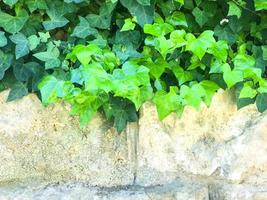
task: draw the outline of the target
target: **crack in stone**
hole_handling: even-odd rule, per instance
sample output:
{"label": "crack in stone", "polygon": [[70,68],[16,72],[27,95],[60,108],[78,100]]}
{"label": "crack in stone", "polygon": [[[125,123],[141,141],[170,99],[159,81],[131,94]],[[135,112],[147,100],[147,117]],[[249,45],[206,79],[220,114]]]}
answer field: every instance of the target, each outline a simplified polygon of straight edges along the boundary
{"label": "crack in stone", "polygon": [[227,144],[235,140],[245,134],[248,130],[249,129],[250,129],[253,124],[252,120],[251,122],[250,120],[245,126],[240,134],[231,138],[230,139],[225,141],[225,144]]}
{"label": "crack in stone", "polygon": [[137,176],[138,160],[138,148],[139,130],[139,123],[137,122],[133,123],[130,123],[127,128],[126,133],[127,131],[127,139],[128,145],[129,157],[133,167],[133,176],[134,176],[132,185],[135,185],[136,183]]}

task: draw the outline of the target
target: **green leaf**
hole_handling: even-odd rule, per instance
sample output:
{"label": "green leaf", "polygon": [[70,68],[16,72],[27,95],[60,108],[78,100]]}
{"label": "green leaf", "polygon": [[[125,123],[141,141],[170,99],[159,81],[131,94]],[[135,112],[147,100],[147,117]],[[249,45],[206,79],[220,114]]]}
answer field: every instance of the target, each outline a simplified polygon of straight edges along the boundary
{"label": "green leaf", "polygon": [[27,95],[28,94],[28,90],[26,86],[21,82],[16,82],[16,83],[12,85],[10,92],[7,99],[7,102],[13,101]]}
{"label": "green leaf", "polygon": [[115,69],[113,72],[112,77],[113,89],[115,96],[123,97],[128,99],[134,103],[137,110],[139,109],[142,104],[143,103],[151,98],[152,94],[152,90],[150,82],[149,71],[149,69],[143,66],[140,66],[134,62],[128,61],[122,66],[122,69]]}
{"label": "green leaf", "polygon": [[81,69],[82,74],[85,81],[85,90],[90,92],[94,94],[100,91],[105,91],[107,94],[112,88],[111,75],[108,74],[99,63],[93,62],[92,64],[84,65]]}
{"label": "green leaf", "polygon": [[194,12],[192,12],[194,16],[196,21],[201,27],[208,21],[208,17],[206,13],[204,13],[206,12],[201,10],[197,7],[192,11]]}
{"label": "green leaf", "polygon": [[236,83],[243,81],[243,75],[242,71],[234,70],[233,71],[229,70],[228,72],[228,70],[223,73],[223,77],[228,87],[229,88],[233,87]]}
{"label": "green leaf", "polygon": [[59,67],[61,63],[59,59],[58,58],[59,55],[54,52],[50,51],[45,51],[47,52],[41,52],[34,54],[33,55],[33,56],[42,61],[45,62],[45,67],[46,69],[50,69]]}
{"label": "green leaf", "polygon": [[113,51],[115,52],[117,57],[119,58],[122,63],[123,63],[129,58],[138,58],[142,57],[140,53],[136,51],[136,50],[133,46],[133,45],[124,46],[120,45],[114,45],[113,47]]}
{"label": "green leaf", "polygon": [[101,48],[105,48],[107,45],[107,40],[104,39],[101,35],[97,35],[96,39],[95,39],[92,41],[90,41],[90,44],[93,44]]}
{"label": "green leaf", "polygon": [[267,102],[266,104],[267,100],[267,93],[265,93],[257,95],[256,102],[257,107],[259,111],[259,112],[263,112],[267,110]]}
{"label": "green leaf", "polygon": [[75,69],[71,70],[71,81],[72,83],[76,83],[82,85],[84,82],[84,78],[80,68]]}
{"label": "green leaf", "polygon": [[86,37],[90,35],[94,35],[98,33],[98,31],[94,28],[92,28],[86,18],[84,18],[80,16],[79,17],[80,23],[76,26],[71,36],[77,37],[85,39]]}
{"label": "green leaf", "polygon": [[240,98],[253,98],[257,95],[257,91],[251,87],[254,85],[250,84],[249,83],[248,81],[247,84],[246,82],[240,92],[239,97]]}
{"label": "green leaf", "polygon": [[210,106],[212,99],[212,98],[216,91],[220,88],[215,82],[209,80],[205,80],[201,82],[200,85],[204,88],[205,92],[204,101],[208,106]]}
{"label": "green leaf", "polygon": [[191,63],[188,67],[187,70],[193,70],[198,68],[202,68],[200,69],[205,70],[206,66],[201,62],[197,56],[193,55],[190,60],[190,64]]}
{"label": "green leaf", "polygon": [[142,27],[146,24],[150,24],[153,22],[154,16],[154,3],[151,3],[151,5],[143,5],[137,2],[139,1],[136,0],[120,0],[121,4],[126,8],[129,10],[133,17],[136,17],[137,19],[138,24],[142,26]]}
{"label": "green leaf", "polygon": [[134,30],[132,31],[123,32],[117,31],[115,37],[115,41],[114,41],[116,45],[124,46],[129,47],[127,46],[131,46],[136,49],[140,46],[141,39],[141,35],[139,31]]}
{"label": "green leaf", "polygon": [[164,59],[166,58],[167,54],[172,52],[173,51],[172,48],[172,44],[170,40],[168,40],[163,36],[156,39],[156,49],[160,52]]}
{"label": "green leaf", "polygon": [[28,37],[28,42],[29,48],[31,51],[37,48],[37,47],[40,43],[40,37],[39,39],[36,35],[32,35]]}
{"label": "green leaf", "polygon": [[183,111],[183,107],[182,105],[180,96],[177,93],[177,89],[176,87],[172,87],[171,86],[169,94],[164,91],[158,91],[153,99],[153,101],[155,104],[157,108],[158,115],[160,120],[162,120],[167,117],[170,113],[175,112],[181,112],[182,109]]}
{"label": "green leaf", "polygon": [[53,76],[47,76],[39,83],[38,87],[40,90],[43,104],[46,105],[53,103],[57,100],[61,93],[63,84],[64,84],[64,81],[56,80],[58,79]]}
{"label": "green leaf", "polygon": [[174,30],[174,28],[170,25],[166,23],[160,23],[162,24],[155,23],[153,24],[146,24],[144,27],[144,32],[151,35],[156,36],[162,36],[166,35]]}
{"label": "green leaf", "polygon": [[47,15],[49,16],[50,20],[45,21],[42,23],[44,27],[47,31],[52,30],[56,28],[59,28],[64,26],[70,21],[68,20],[57,11],[57,7],[56,9],[54,5],[53,7],[48,10],[47,11]]}
{"label": "green leaf", "polygon": [[206,92],[203,86],[199,84],[194,83],[189,87],[185,85],[182,85],[180,89],[180,94],[183,99],[183,103],[184,105],[188,105],[193,107],[197,109],[199,108],[203,98],[206,96]]}
{"label": "green leaf", "polygon": [[240,7],[234,2],[230,1],[232,2],[228,2],[229,7],[228,16],[232,16],[236,15],[239,19],[241,17],[242,11]]}
{"label": "green leaf", "polygon": [[89,21],[91,27],[102,29],[110,29],[111,23],[111,19],[112,13],[116,6],[116,3],[114,3],[106,1],[106,3],[102,4],[100,8],[100,12],[99,15],[95,14],[91,14],[87,15],[86,19]]}
{"label": "green leaf", "polygon": [[255,7],[257,11],[260,10],[267,10],[267,1],[265,0],[254,0],[255,2]]}
{"label": "green leaf", "polygon": [[[52,103],[56,101],[66,101],[72,105],[72,114],[79,115],[81,126],[85,126],[96,113],[103,110],[109,120],[114,120],[116,128],[120,132],[124,129],[129,121],[137,119],[137,112],[144,102],[155,98],[159,115],[162,119],[172,112],[182,113],[184,106],[192,106],[198,109],[202,101],[209,106],[215,93],[220,87],[224,89],[235,87],[238,107],[253,103],[267,92],[266,68],[267,64],[267,30],[266,1],[258,0],[229,0],[225,1],[207,0],[104,0],[97,1],[87,0],[2,0],[0,6],[0,90],[13,88],[14,95],[11,99],[22,96],[28,92],[39,92],[37,85],[44,80],[41,93],[45,97],[44,104]],[[20,84],[16,89],[13,83]]]}
{"label": "green leaf", "polygon": [[170,38],[170,39],[174,45],[178,48],[186,45],[187,43],[186,39],[185,41],[186,32],[183,30],[176,30],[172,32],[171,31]]}
{"label": "green leaf", "polygon": [[124,20],[124,24],[122,28],[121,27],[121,32],[125,31],[134,30],[136,25],[135,24],[131,18],[128,18]]}
{"label": "green leaf", "polygon": [[28,54],[29,54],[29,44],[27,38],[21,33],[17,33],[17,34],[10,36],[11,41],[16,44],[16,51],[15,49],[16,55],[16,59],[18,59]]}
{"label": "green leaf", "polygon": [[34,57],[38,58],[40,60],[45,62],[49,60],[54,57],[53,53],[51,52],[41,52],[34,54]]}
{"label": "green leaf", "polygon": [[19,1],[17,0],[3,0],[3,2],[11,7],[17,3]]}
{"label": "green leaf", "polygon": [[13,59],[13,55],[11,54],[6,54],[2,51],[0,49],[0,80],[2,80],[5,74],[5,71],[11,66]]}
{"label": "green leaf", "polygon": [[262,46],[263,56],[263,58],[266,62],[267,60],[267,45],[263,45],[265,46]]}
{"label": "green leaf", "polygon": [[267,93],[267,80],[263,79],[259,80],[259,88],[256,90],[260,93]]}
{"label": "green leaf", "polygon": [[39,38],[40,36],[40,41],[44,43],[48,43],[47,42],[50,37],[50,36],[49,32],[44,33],[42,32],[38,32]]}
{"label": "green leaf", "polygon": [[193,80],[193,76],[192,72],[188,71],[185,71],[182,67],[178,66],[173,66],[172,70],[177,79],[179,83],[179,85],[181,85],[189,81]]}
{"label": "green leaf", "polygon": [[223,62],[226,62],[227,61],[228,53],[228,49],[229,49],[228,45],[226,41],[221,40],[215,43],[213,43],[213,45],[208,49],[208,53],[212,54],[219,60]]}
{"label": "green leaf", "polygon": [[112,18],[100,15],[90,14],[85,18],[88,20],[91,27],[102,29],[110,29],[110,25],[111,19]]}
{"label": "green leaf", "polygon": [[235,33],[231,29],[228,25],[224,27],[223,27],[219,25],[217,26],[216,26],[214,30],[215,36],[217,36],[219,40],[223,40],[228,41],[228,43],[232,44],[236,42],[237,37]]}
{"label": "green leaf", "polygon": [[5,36],[5,32],[1,31],[0,32],[0,47],[3,47],[7,45],[7,38]]}
{"label": "green leaf", "polygon": [[223,69],[230,69],[230,65],[227,63],[223,63],[222,61],[215,59],[211,62],[210,68],[211,68],[209,73],[221,73],[225,70]]}
{"label": "green leaf", "polygon": [[[78,4],[83,2],[87,2],[89,0],[64,0],[64,2],[69,3],[74,3]],[[116,2],[118,0],[111,0],[112,2]]]}
{"label": "green leaf", "polygon": [[13,71],[16,79],[22,82],[25,81],[29,81],[30,78],[34,78],[34,79],[38,77],[39,75],[43,73],[43,69],[42,68],[39,64],[40,63],[32,62],[25,63],[15,62],[17,63],[13,64]]}
{"label": "green leaf", "polygon": [[172,15],[167,17],[166,21],[174,26],[181,26],[188,27],[188,26],[185,15],[183,15],[185,14],[179,11],[175,11]]}
{"label": "green leaf", "polygon": [[72,106],[71,114],[74,115],[79,115],[80,117],[80,121],[81,127],[85,127],[86,125],[92,118],[96,113],[99,108],[104,102],[103,96],[102,98],[100,98],[85,91],[81,92],[82,91],[78,91],[78,94],[74,96],[74,97],[73,101],[75,102]]}
{"label": "green leaf", "polygon": [[186,45],[186,50],[192,51],[197,57],[201,60],[205,54],[208,48],[212,47],[216,41],[215,40],[213,36],[214,33],[215,32],[207,30],[209,31],[205,31],[197,38],[196,38],[191,34],[187,34],[186,38],[188,42],[187,47]]}
{"label": "green leaf", "polygon": [[16,11],[16,16],[13,16],[8,14],[1,11],[0,12],[0,27],[1,27],[7,32],[14,34],[18,32],[22,29],[29,17],[29,16],[26,10],[22,9],[20,9]]}
{"label": "green leaf", "polygon": [[128,122],[134,122],[138,120],[138,118],[134,105],[128,101],[124,99],[120,98],[112,98],[110,106],[112,116],[114,117],[114,123],[118,133],[121,133],[126,127]]}
{"label": "green leaf", "polygon": [[165,71],[166,68],[170,68],[169,67],[168,63],[164,60],[163,59],[159,59],[154,62],[147,62],[145,65],[148,69],[149,67],[150,73],[155,79],[159,79]]}
{"label": "green leaf", "polygon": [[140,3],[142,5],[150,5],[150,0],[137,0],[139,4]]}
{"label": "green leaf", "polygon": [[46,9],[48,8],[46,3],[45,0],[25,0],[25,2],[27,5],[31,13],[32,12],[33,12],[38,9]]}
{"label": "green leaf", "polygon": [[183,5],[184,4],[184,0],[176,0],[174,1],[178,2]]}
{"label": "green leaf", "polygon": [[252,98],[243,98],[239,99],[238,97],[237,102],[237,108],[240,109],[251,104],[254,104],[255,102],[255,98],[251,99]]}
{"label": "green leaf", "polygon": [[102,54],[102,50],[97,46],[93,44],[86,46],[82,45],[78,45],[73,49],[72,53],[67,56],[67,58],[71,58],[74,62],[76,57],[81,63],[83,65],[87,65],[92,59],[92,57],[90,56],[97,54]]}
{"label": "green leaf", "polygon": [[252,68],[255,66],[255,61],[254,57],[246,54],[240,53],[238,54],[234,57],[234,69],[239,70],[243,70],[247,69]]}

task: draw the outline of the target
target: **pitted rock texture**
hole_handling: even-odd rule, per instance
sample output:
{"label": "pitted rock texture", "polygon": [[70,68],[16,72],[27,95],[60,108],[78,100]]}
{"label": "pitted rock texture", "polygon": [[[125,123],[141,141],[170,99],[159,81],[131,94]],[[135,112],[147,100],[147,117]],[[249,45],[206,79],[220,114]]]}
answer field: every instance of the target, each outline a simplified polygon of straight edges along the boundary
{"label": "pitted rock texture", "polygon": [[229,185],[225,184],[221,185],[219,184],[215,184],[209,187],[209,200],[266,200],[267,198],[267,191],[265,186],[258,187],[254,187],[249,185]]}
{"label": "pitted rock texture", "polygon": [[69,116],[69,107],[63,104],[59,104],[46,108],[42,106],[38,98],[34,95],[30,95],[20,100],[14,102],[6,103],[7,92],[2,92],[0,100],[0,182],[7,182],[19,180],[54,181],[75,181],[90,182],[91,185],[104,186],[106,187],[132,184],[134,177],[133,169],[131,166],[131,160],[126,134],[118,135],[113,127],[99,115],[95,117],[85,130],[80,130],[78,119]]}
{"label": "pitted rock texture", "polygon": [[0,93],[0,200],[62,199],[67,200],[78,199],[133,200],[232,200],[267,200],[267,112],[259,113],[254,104],[238,110],[231,92],[220,90],[214,97],[212,103],[209,108],[204,105],[198,111],[186,106],[183,116],[179,119],[174,113],[161,122],[158,118],[156,108],[151,102],[147,102],[141,109],[139,122],[130,124],[122,134],[117,133],[110,122],[107,122],[99,113],[83,130],[79,126],[79,120],[69,115],[69,106],[61,102],[45,109],[39,99],[34,95],[29,95],[18,101],[6,103],[7,91]]}
{"label": "pitted rock texture", "polygon": [[267,190],[263,187],[256,187],[245,185],[239,185],[215,184],[212,186],[181,179],[165,185],[163,186],[154,186],[144,187],[138,186],[116,187],[105,188],[95,187],[91,187],[85,184],[78,183],[66,184],[54,184],[34,186],[22,186],[18,185],[14,186],[6,186],[0,188],[0,200],[74,200],[266,200]]}
{"label": "pitted rock texture", "polygon": [[209,198],[208,188],[204,185],[199,184],[190,182],[186,184],[176,181],[169,185],[163,186],[143,187],[137,186],[105,188],[94,187],[90,187],[84,184],[65,184],[59,185],[55,184],[44,187],[24,187],[20,186],[14,187],[6,187],[0,188],[0,199],[3,200],[14,200],[12,199],[21,200],[61,200],[102,200],[152,200],[150,199],[157,200],[208,200]]}
{"label": "pitted rock texture", "polygon": [[200,185],[194,183],[186,185],[176,182],[171,185],[165,186],[146,187],[148,188],[135,186],[120,188],[107,188],[89,187],[85,185],[80,184],[49,185],[44,188],[42,187],[10,187],[0,188],[0,200],[62,200],[128,200],[193,200],[208,200],[209,196],[207,187]]}
{"label": "pitted rock texture", "polygon": [[208,109],[204,104],[198,112],[188,106],[185,110],[183,115],[180,119],[176,115],[171,115],[162,122],[158,120],[157,113],[155,106],[150,103],[146,103],[141,110],[141,117],[139,123],[138,164],[137,179],[137,183],[143,185],[155,184],[172,181],[176,177],[183,173],[202,176],[217,179],[222,179],[234,183],[250,183],[254,185],[267,185],[267,113],[260,114],[257,110],[255,104],[238,110],[230,92],[220,91],[215,96],[211,105]]}

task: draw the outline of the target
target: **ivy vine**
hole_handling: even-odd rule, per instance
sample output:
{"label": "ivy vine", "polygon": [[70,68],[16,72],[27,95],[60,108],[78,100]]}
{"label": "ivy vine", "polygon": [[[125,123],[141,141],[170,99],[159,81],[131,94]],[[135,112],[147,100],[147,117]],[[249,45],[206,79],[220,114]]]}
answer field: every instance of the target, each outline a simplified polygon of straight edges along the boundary
{"label": "ivy vine", "polygon": [[96,112],[102,112],[109,120],[113,120],[118,132],[122,132],[128,123],[138,120],[138,111],[144,102],[153,101],[157,107],[159,118],[163,119],[174,111],[181,116],[186,105],[198,108],[203,101],[209,106],[213,96],[219,88],[236,90],[238,109],[255,102],[260,112],[267,111],[267,0],[124,0],[21,0],[2,0],[0,4],[0,91],[7,88],[11,88],[8,101],[16,100],[32,92],[39,94],[45,106],[60,101],[68,101],[72,106],[71,114],[80,116],[81,126],[85,126]]}

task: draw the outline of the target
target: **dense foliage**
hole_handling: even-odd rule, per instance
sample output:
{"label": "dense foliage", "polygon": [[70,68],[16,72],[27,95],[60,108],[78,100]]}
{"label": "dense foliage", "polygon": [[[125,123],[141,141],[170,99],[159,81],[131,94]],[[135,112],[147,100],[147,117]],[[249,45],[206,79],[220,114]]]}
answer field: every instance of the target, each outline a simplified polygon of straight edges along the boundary
{"label": "dense foliage", "polygon": [[103,112],[108,119],[114,120],[116,127],[120,133],[129,121],[136,121],[138,117],[137,113],[141,105],[148,100],[152,100],[156,105],[161,120],[173,112],[181,114],[185,105],[189,105],[198,108],[203,100],[209,106],[213,95],[219,88],[231,88],[236,91],[238,108],[256,102],[260,113],[267,109],[267,82],[266,77],[267,55],[267,0],[261,0],[95,0],[2,0],[0,4],[0,90],[11,87],[8,102],[26,95],[30,92],[40,92],[42,100],[45,105],[62,100],[69,102],[72,106],[72,114],[79,115],[81,120],[81,125],[85,125],[97,111]]}

